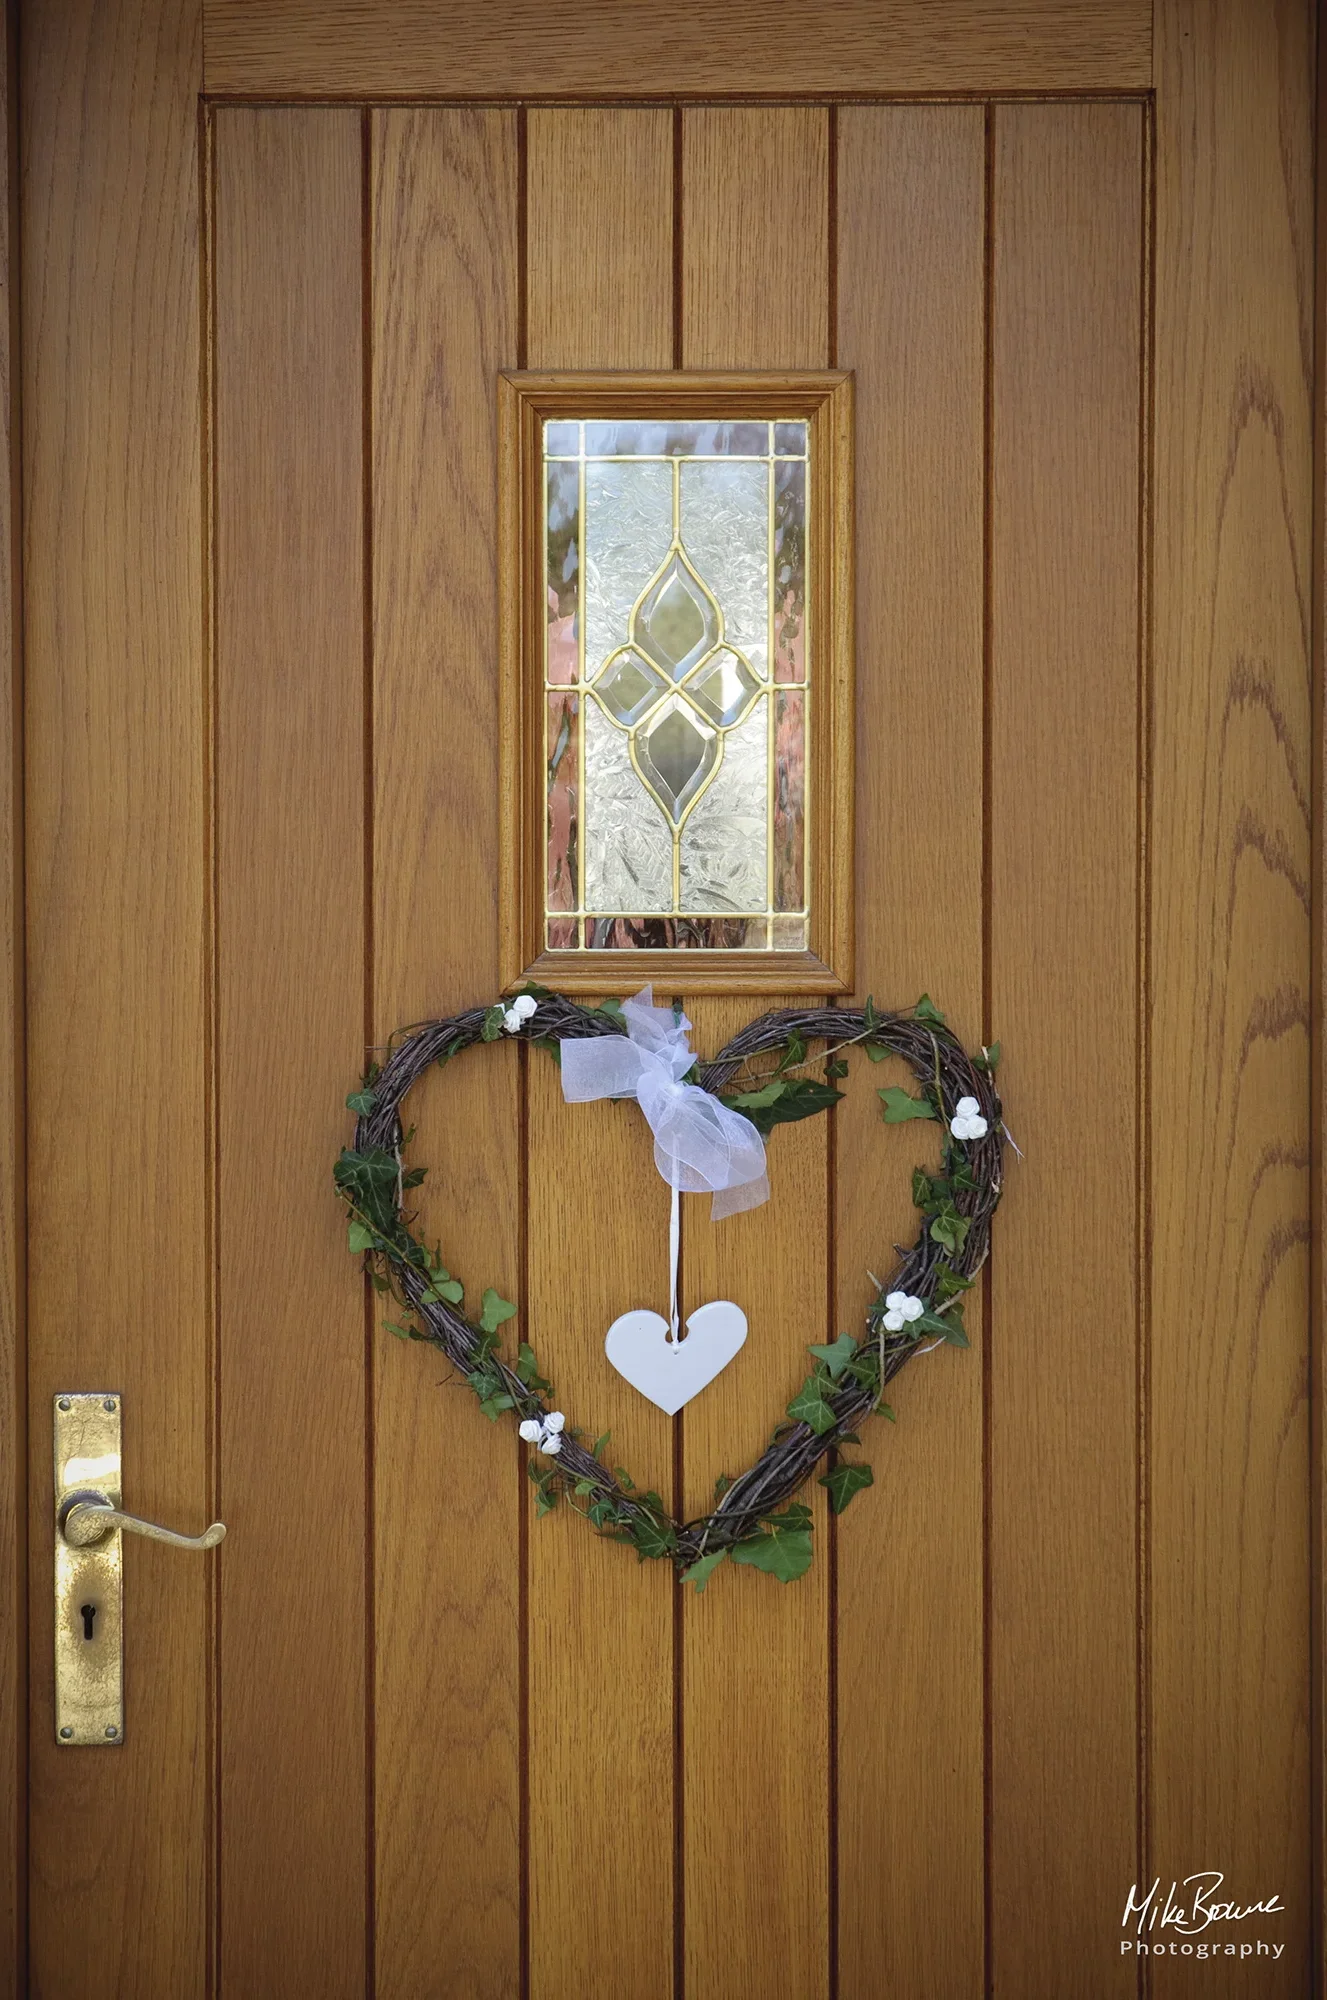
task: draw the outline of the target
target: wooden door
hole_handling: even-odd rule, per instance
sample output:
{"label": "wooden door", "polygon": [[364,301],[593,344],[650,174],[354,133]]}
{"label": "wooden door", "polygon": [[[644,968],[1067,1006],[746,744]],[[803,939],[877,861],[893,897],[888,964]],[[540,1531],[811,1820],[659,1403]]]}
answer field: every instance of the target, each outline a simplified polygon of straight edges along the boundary
{"label": "wooden door", "polygon": [[[18,1058],[0,1077],[0,1117],[22,1171],[3,1177],[5,1498],[6,1964],[33,1994],[292,1996],[974,1996],[1317,1990],[1320,1646],[1309,1191],[1314,640],[1312,10],[1301,0],[830,6],[480,9],[271,0],[57,0],[19,11],[7,421],[14,466],[7,697],[16,753],[0,772],[13,978],[0,999]],[[563,1515],[536,1521],[517,1443],[380,1326],[346,1253],[329,1177],[362,1056],[395,1026],[494,996],[497,982],[496,374],[513,368],[851,368],[856,404],[858,989],[894,1006],[931,992],[970,1044],[999,1037],[1009,1119],[1019,1144],[966,1355],[944,1349],[908,1370],[872,1451],[877,1485],[837,1524],[816,1497],[817,1563],[799,1584],[721,1572],[701,1598]],[[860,1319],[877,1263],[909,1225],[914,1136],[881,1128],[865,1077],[837,1113],[776,1135],[769,1206],[716,1226],[686,1205],[687,1297],[735,1296],[754,1328],[743,1361],[672,1423],[631,1395],[602,1359],[608,1319],[664,1285],[664,1205],[643,1126],[609,1104],[565,1109],[551,1068],[507,1047],[422,1089],[416,1150],[432,1166],[425,1212],[457,1271],[505,1291],[558,1386],[642,1479],[690,1509],[758,1446],[801,1375],[804,1346]],[[111,1384],[125,1396],[127,1505],[180,1525],[229,1524],[215,1558],[134,1545],[126,1558],[128,1740],[117,1750],[62,1750],[51,1730],[51,1396]],[[1281,1954],[1191,1967],[1121,1949],[1129,1888],[1209,1868],[1282,1912],[1224,1928]],[[706,1049],[765,1003],[706,999],[691,1010]]]}

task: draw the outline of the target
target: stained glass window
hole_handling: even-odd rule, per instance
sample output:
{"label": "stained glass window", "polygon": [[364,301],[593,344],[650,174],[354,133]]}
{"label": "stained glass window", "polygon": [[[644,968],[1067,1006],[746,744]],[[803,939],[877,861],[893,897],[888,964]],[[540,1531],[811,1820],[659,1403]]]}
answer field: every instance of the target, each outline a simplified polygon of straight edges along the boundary
{"label": "stained glass window", "polygon": [[653,421],[547,421],[543,430],[545,584],[546,944],[555,949],[675,948],[803,950],[808,940],[807,794],[812,668],[807,596],[809,429],[807,420]]}

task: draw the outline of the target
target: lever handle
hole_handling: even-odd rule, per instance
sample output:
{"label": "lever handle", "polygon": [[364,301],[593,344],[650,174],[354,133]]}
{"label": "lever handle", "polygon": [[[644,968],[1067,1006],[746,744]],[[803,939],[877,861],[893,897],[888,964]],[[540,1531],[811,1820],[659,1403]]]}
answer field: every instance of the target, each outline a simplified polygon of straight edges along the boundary
{"label": "lever handle", "polygon": [[73,1494],[60,1511],[60,1528],[69,1546],[80,1548],[95,1545],[117,1527],[175,1547],[192,1550],[207,1550],[219,1544],[226,1534],[225,1524],[216,1521],[198,1536],[186,1535],[124,1512],[94,1491]]}

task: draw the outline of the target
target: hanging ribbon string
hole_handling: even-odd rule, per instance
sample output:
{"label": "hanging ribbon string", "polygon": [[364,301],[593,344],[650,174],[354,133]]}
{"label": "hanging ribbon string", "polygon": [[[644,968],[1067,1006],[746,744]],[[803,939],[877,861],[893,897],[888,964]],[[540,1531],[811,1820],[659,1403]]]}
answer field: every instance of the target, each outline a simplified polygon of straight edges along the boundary
{"label": "hanging ribbon string", "polygon": [[655,1166],[671,1190],[669,1339],[675,1344],[679,1338],[678,1272],[680,1241],[680,1192],[711,1192],[714,1220],[756,1206],[769,1197],[764,1143],[753,1123],[701,1088],[681,1081],[696,1061],[688,1039],[691,1025],[685,1016],[654,1007],[650,986],[622,1005],[628,1035],[562,1040],[560,1078],[567,1103],[635,1096],[655,1138]]}
{"label": "hanging ribbon string", "polygon": [[568,1103],[635,1096],[653,1133],[656,1168],[673,1190],[713,1193],[712,1218],[717,1219],[755,1206],[769,1198],[764,1142],[752,1122],[698,1086],[681,1081],[697,1060],[688,1040],[691,1025],[686,1017],[653,1006],[651,987],[622,1004],[627,1035],[564,1040],[560,1049],[563,1096]]}

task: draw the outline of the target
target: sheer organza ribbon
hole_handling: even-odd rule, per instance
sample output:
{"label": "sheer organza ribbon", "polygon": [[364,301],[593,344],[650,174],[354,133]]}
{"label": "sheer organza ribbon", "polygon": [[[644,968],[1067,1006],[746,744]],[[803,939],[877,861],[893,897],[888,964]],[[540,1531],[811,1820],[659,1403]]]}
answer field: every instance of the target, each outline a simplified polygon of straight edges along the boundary
{"label": "sheer organza ribbon", "polygon": [[685,1016],[654,1006],[649,986],[622,1004],[628,1034],[561,1041],[561,1077],[566,1102],[635,1096],[653,1133],[656,1166],[664,1181],[676,1191],[713,1193],[712,1218],[717,1219],[755,1206],[769,1198],[764,1142],[753,1123],[698,1086],[681,1081],[697,1060],[688,1040],[691,1025]]}

